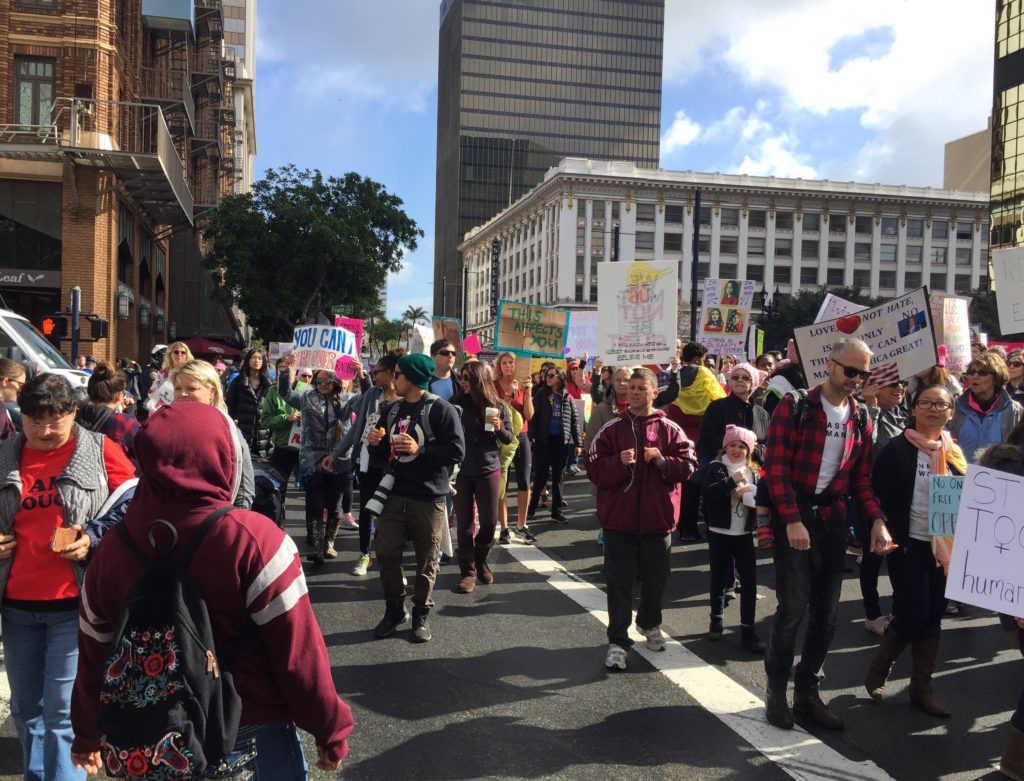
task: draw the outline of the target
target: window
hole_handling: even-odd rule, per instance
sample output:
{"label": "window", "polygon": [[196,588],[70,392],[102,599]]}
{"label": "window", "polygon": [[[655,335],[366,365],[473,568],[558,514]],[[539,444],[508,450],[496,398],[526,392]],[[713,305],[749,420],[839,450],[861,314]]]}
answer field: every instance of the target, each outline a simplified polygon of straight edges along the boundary
{"label": "window", "polygon": [[923,219],[908,219],[906,233],[909,238],[923,238]]}
{"label": "window", "polygon": [[720,263],[719,270],[719,277],[723,279],[737,279],[737,263]]}
{"label": "window", "polygon": [[921,287],[921,281],[922,277],[921,272],[906,272],[904,279],[904,285],[905,289],[915,289]]}
{"label": "window", "polygon": [[33,8],[40,8],[55,9],[57,6],[57,0],[17,0],[16,5],[20,7]]}
{"label": "window", "polygon": [[672,224],[682,224],[683,220],[683,207],[680,205],[668,205],[665,209],[665,222]]}
{"label": "window", "polygon": [[664,237],[664,249],[668,252],[682,252],[682,240],[683,238],[681,233],[666,233]]}
{"label": "window", "polygon": [[865,261],[870,262],[871,258],[871,244],[859,242],[854,245],[854,259],[857,261]]}
{"label": "window", "polygon": [[611,204],[611,220],[619,220],[619,202],[614,200]]}
{"label": "window", "polygon": [[767,217],[765,210],[750,210],[748,214],[748,227],[754,229],[765,229]]}
{"label": "window", "polygon": [[855,219],[855,234],[864,234],[869,235],[873,233],[872,222],[873,218],[869,216],[857,216]]}
{"label": "window", "polygon": [[932,238],[943,240],[948,238],[948,230],[949,226],[946,221],[935,220],[932,225]]}
{"label": "window", "polygon": [[893,270],[883,270],[879,272],[879,287],[885,289],[895,289],[896,285],[896,272]]}
{"label": "window", "polygon": [[968,241],[972,240],[974,231],[973,226],[973,222],[965,220],[961,220],[957,222],[956,233],[956,239],[959,241]]}
{"label": "window", "polygon": [[815,267],[801,266],[800,281],[801,285],[817,285],[818,273],[818,269]]}
{"label": "window", "polygon": [[711,207],[705,207],[700,208],[699,223],[702,226],[711,226]]}
{"label": "window", "polygon": [[934,273],[930,274],[929,289],[932,291],[946,291],[946,273]]}
{"label": "window", "polygon": [[979,276],[978,290],[990,290],[990,281],[988,275]]}
{"label": "window", "polygon": [[698,280],[702,280],[708,278],[710,275],[710,262],[699,262],[697,266],[697,274]]}
{"label": "window", "polygon": [[956,265],[961,266],[970,266],[972,263],[972,250],[969,248],[956,248]]}
{"label": "window", "polygon": [[829,233],[844,234],[846,233],[847,220],[847,215],[843,214],[831,214],[829,220]]}
{"label": "window", "polygon": [[35,58],[15,57],[15,123],[23,125],[42,125],[50,123],[50,113],[54,102],[55,82],[55,66],[52,60]]}
{"label": "window", "polygon": [[870,271],[866,269],[854,270],[853,277],[853,287],[855,288],[866,289],[870,287]]}
{"label": "window", "polygon": [[830,241],[828,244],[828,258],[831,259],[845,260],[845,242],[841,241]]}
{"label": "window", "polygon": [[747,253],[748,257],[765,257],[765,237],[749,237],[747,243]]}
{"label": "window", "polygon": [[738,238],[722,236],[720,239],[720,246],[719,248],[720,254],[727,254],[734,255],[738,254]]}
{"label": "window", "polygon": [[654,251],[654,232],[648,231],[637,231],[635,238],[635,248],[642,251],[647,250]]}
{"label": "window", "polygon": [[789,212],[777,212],[775,217],[776,231],[792,231],[794,223],[793,220],[793,213]]}
{"label": "window", "polygon": [[773,281],[777,284],[791,284],[792,276],[792,269],[788,266],[783,266],[774,268],[774,277]]}
{"label": "window", "polygon": [[880,245],[880,261],[882,262],[895,263],[897,259],[897,244],[886,244],[884,243]]}
{"label": "window", "polygon": [[817,259],[819,254],[819,240],[813,240],[803,239],[801,247],[801,257],[807,259]]}
{"label": "window", "polygon": [[907,245],[906,250],[906,263],[921,263],[923,256],[923,247],[920,245]]}
{"label": "window", "polygon": [[934,265],[945,265],[947,262],[947,247],[932,247],[930,251],[931,259],[931,263]]}
{"label": "window", "polygon": [[826,283],[830,286],[840,286],[844,284],[844,269],[840,268],[829,268],[827,271]]}
{"label": "window", "polygon": [[721,227],[738,227],[739,223],[739,210],[735,208],[723,208],[721,211]]}
{"label": "window", "polygon": [[711,240],[710,237],[704,236],[699,238],[698,247],[698,251],[701,255],[705,255],[710,253],[710,244]]}
{"label": "window", "polygon": [[898,236],[898,219],[894,217],[883,217],[881,221],[881,236],[889,238],[894,238]]}
{"label": "window", "polygon": [[970,275],[963,275],[957,274],[955,277],[955,292],[970,292],[971,284],[971,279]]}
{"label": "window", "polygon": [[575,301],[581,303],[583,302],[583,285],[578,283],[575,287]]}
{"label": "window", "polygon": [[776,238],[775,243],[775,257],[786,257],[791,258],[793,254],[793,239],[786,239]]}
{"label": "window", "polygon": [[763,281],[764,277],[764,266],[760,264],[748,264],[746,271],[746,279],[752,281]]}
{"label": "window", "polygon": [[820,231],[820,223],[821,215],[817,213],[808,213],[803,216],[803,231]]}
{"label": "window", "polygon": [[640,222],[653,222],[655,219],[655,205],[651,203],[638,203],[636,206],[636,219]]}

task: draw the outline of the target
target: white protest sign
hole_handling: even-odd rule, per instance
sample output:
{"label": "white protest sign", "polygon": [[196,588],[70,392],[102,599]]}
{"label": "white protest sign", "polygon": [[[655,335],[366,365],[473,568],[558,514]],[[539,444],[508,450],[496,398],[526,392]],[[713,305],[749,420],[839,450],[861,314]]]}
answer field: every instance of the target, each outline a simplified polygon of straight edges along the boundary
{"label": "white protest sign", "polygon": [[947,598],[1014,616],[1024,615],[1024,477],[969,464],[964,481],[957,518],[956,530],[946,589]]}
{"label": "white protest sign", "polygon": [[568,354],[581,357],[585,354],[592,356],[598,355],[598,325],[599,319],[597,311],[572,311],[570,315],[569,330],[567,342]]}
{"label": "white protest sign", "polygon": [[355,336],[349,331],[340,327],[317,325],[297,327],[294,331],[292,352],[297,366],[334,372],[340,379],[352,379],[355,375],[355,365],[358,360]]}
{"label": "white protest sign", "polygon": [[293,448],[299,448],[301,445],[301,418],[294,422],[288,438],[288,447]]}
{"label": "white protest sign", "polygon": [[872,351],[871,371],[900,378],[908,378],[937,365],[937,353],[925,288],[920,288],[879,306],[870,308],[829,321],[796,328],[794,334],[806,379],[810,387],[820,383],[827,377],[827,362],[832,344],[840,338],[850,336],[862,339]]}
{"label": "white protest sign", "polygon": [[275,342],[271,341],[268,346],[268,362],[274,367],[279,359],[289,354],[292,348],[292,343],[288,342]]}
{"label": "white protest sign", "polygon": [[145,406],[149,411],[154,412],[174,402],[174,386],[172,381],[168,378],[158,384],[154,384],[150,390],[146,401]]}
{"label": "white protest sign", "polygon": [[946,296],[942,303],[942,319],[943,324],[940,342],[944,344],[946,349],[946,369],[955,375],[965,371],[971,359],[968,305],[968,300],[960,297]]}
{"label": "white protest sign", "polygon": [[993,250],[992,255],[993,279],[995,286],[1000,329],[1004,338],[1008,335],[1024,332],[1024,246]]}
{"label": "white protest sign", "polygon": [[746,348],[746,330],[753,301],[755,282],[747,280],[717,279],[705,279],[697,339],[700,343],[707,347],[710,353],[742,355]]}
{"label": "white protest sign", "polygon": [[835,319],[860,312],[867,308],[864,305],[858,304],[841,298],[827,292],[814,322],[817,323]]}
{"label": "white protest sign", "polygon": [[598,288],[599,314],[598,333],[599,353],[606,365],[659,364],[668,363],[674,355],[677,333],[678,263],[673,261],[638,261],[631,263],[598,263]]}
{"label": "white protest sign", "polygon": [[434,332],[431,327],[420,324],[413,324],[410,330],[409,353],[429,354],[429,348],[434,340]]}

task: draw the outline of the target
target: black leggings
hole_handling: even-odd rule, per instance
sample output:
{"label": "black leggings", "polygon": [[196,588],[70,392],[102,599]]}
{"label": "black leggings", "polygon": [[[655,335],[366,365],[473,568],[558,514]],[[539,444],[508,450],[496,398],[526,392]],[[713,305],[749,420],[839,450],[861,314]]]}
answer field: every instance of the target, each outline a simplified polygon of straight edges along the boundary
{"label": "black leggings", "polygon": [[[488,550],[492,547],[498,515],[501,475],[499,471],[488,475],[466,476],[460,472],[456,479],[456,495],[454,501],[458,532],[458,546],[461,551],[473,549]],[[474,538],[473,530],[474,522],[474,499],[480,528]]]}
{"label": "black leggings", "polygon": [[530,484],[532,453],[530,441],[527,433],[520,433],[518,436],[518,447],[514,455],[512,465],[515,470],[517,490],[523,492],[530,490]]}
{"label": "black leggings", "polygon": [[336,528],[340,520],[339,502],[343,487],[344,476],[326,472],[318,471],[307,480],[304,487],[306,496],[305,504],[307,530],[324,529],[324,511],[327,510],[327,523]]}
{"label": "black leggings", "polygon": [[282,478],[281,495],[283,502],[292,473],[297,471],[299,456],[298,450],[285,447],[275,447],[271,454],[271,465]]}
{"label": "black leggings", "polygon": [[568,457],[570,445],[563,442],[560,437],[554,437],[546,442],[536,442],[535,462],[536,472],[529,508],[531,513],[535,512],[540,495],[550,475],[552,499],[551,506],[551,515],[555,516],[561,513],[561,503],[564,480],[564,472]]}

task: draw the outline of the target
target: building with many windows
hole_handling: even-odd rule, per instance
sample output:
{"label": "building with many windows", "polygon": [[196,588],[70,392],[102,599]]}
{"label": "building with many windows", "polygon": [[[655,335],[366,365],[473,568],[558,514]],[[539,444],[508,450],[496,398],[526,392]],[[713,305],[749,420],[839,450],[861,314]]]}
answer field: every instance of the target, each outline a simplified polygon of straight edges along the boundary
{"label": "building with many windows", "polygon": [[[109,337],[82,348],[100,357],[146,356],[153,344],[203,332],[175,314],[175,296],[203,299],[205,307],[218,308],[198,286],[179,286],[185,280],[182,245],[197,255],[204,215],[249,177],[255,149],[251,80],[225,48],[225,8],[242,7],[251,21],[255,0],[7,0],[0,4],[0,296],[4,304],[39,324],[45,316],[68,307],[72,285],[81,288],[82,309],[110,321]],[[240,340],[237,323],[219,306],[219,324],[202,335]],[[250,56],[254,34],[246,27],[247,51]]]}
{"label": "building with many windows", "polygon": [[457,248],[464,233],[492,217],[542,181],[546,171],[565,156],[632,161],[641,167],[655,168],[659,165],[664,0],[443,0],[440,9],[434,285],[433,313],[453,315],[462,308],[464,270]]}
{"label": "building with many windows", "polygon": [[1024,39],[1024,4],[1014,0],[996,0],[995,58],[993,76],[993,103],[991,125],[991,240],[993,249],[1024,245],[1024,120]]}
{"label": "building with many windows", "polygon": [[857,287],[873,296],[894,296],[925,285],[937,292],[969,291],[987,287],[988,195],[929,188],[641,169],[631,164],[567,158],[549,171],[541,184],[492,219],[468,233],[459,248],[467,263],[468,292],[464,320],[467,328],[492,339],[491,290],[491,249],[494,238],[500,240],[499,293],[502,298],[581,309],[595,309],[598,302],[597,272],[599,263],[659,259],[680,262],[680,323],[688,318],[695,194],[700,191],[698,281],[715,277],[754,280],[770,293],[843,286]]}

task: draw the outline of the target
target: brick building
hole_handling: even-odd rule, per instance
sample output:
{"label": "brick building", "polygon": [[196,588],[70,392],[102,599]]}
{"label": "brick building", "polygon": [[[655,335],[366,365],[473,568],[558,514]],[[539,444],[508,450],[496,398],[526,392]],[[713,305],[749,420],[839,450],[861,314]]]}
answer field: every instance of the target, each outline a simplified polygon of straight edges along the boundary
{"label": "brick building", "polygon": [[[110,323],[109,337],[81,348],[100,357],[146,356],[153,344],[196,334],[240,341],[237,324],[208,298],[209,274],[188,281],[187,263],[198,263],[204,215],[235,189],[239,163],[251,183],[252,128],[251,73],[236,100],[234,81],[240,62],[226,54],[224,5],[240,6],[252,15],[255,0],[6,0],[0,4],[0,294],[3,304],[39,324],[45,315],[69,307],[71,286],[80,286],[83,312],[93,312]],[[174,294],[219,311],[221,321],[203,333],[202,307],[175,310]],[[235,162],[240,148],[245,159]]]}

